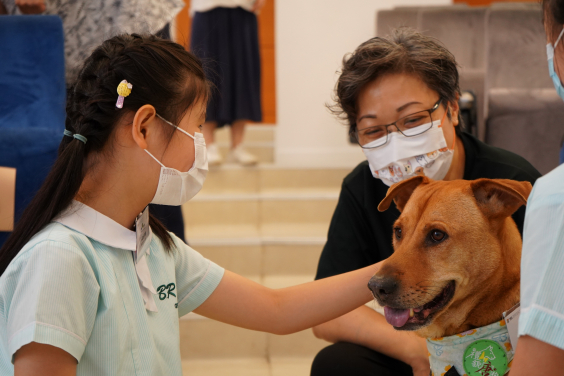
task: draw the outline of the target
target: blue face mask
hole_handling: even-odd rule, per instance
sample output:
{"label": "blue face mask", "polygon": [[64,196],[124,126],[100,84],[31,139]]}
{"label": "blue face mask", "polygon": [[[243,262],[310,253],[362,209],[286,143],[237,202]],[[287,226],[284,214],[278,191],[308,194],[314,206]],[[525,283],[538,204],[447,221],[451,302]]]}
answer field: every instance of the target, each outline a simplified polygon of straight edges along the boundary
{"label": "blue face mask", "polygon": [[564,27],[556,41],[553,47],[551,43],[547,43],[547,54],[549,69],[549,74],[553,81],[553,83],[558,95],[564,100],[564,88],[560,79],[555,70],[554,61],[554,52],[564,33]]}

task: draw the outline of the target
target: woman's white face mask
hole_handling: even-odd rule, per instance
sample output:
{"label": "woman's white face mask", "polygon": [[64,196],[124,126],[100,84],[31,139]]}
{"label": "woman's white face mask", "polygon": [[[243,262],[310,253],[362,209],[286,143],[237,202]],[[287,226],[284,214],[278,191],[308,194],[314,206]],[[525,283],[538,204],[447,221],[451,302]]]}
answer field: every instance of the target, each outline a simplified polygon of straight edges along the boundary
{"label": "woman's white face mask", "polygon": [[208,167],[207,155],[205,141],[203,134],[195,131],[194,136],[166,120],[157,114],[159,118],[194,140],[195,158],[192,168],[186,172],[181,172],[175,169],[166,167],[146,149],[145,150],[155,161],[161,165],[159,181],[155,195],[151,202],[153,204],[176,206],[181,205],[193,198],[201,189],[207,175]]}
{"label": "woman's white face mask", "polygon": [[435,180],[442,180],[446,175],[452,163],[454,147],[454,140],[451,150],[448,146],[442,128],[446,115],[446,111],[441,121],[437,120],[429,124],[425,124],[413,129],[413,133],[417,134],[417,128],[429,130],[416,136],[407,137],[398,132],[391,132],[388,136],[388,142],[383,146],[371,149],[369,144],[365,145],[364,152],[369,163],[370,169],[374,177],[380,179],[389,186],[414,176],[423,175]]}

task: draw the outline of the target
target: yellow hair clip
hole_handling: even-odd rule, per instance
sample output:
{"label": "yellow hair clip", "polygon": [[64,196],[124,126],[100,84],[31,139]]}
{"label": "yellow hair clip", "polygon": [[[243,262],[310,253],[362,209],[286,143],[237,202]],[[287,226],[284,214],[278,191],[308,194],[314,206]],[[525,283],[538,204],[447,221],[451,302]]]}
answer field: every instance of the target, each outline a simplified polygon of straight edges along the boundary
{"label": "yellow hair clip", "polygon": [[132,84],[128,83],[126,80],[122,80],[118,86],[117,88],[117,92],[119,96],[118,99],[116,103],[116,107],[121,109],[123,107],[124,99],[125,97],[129,96],[132,90]]}

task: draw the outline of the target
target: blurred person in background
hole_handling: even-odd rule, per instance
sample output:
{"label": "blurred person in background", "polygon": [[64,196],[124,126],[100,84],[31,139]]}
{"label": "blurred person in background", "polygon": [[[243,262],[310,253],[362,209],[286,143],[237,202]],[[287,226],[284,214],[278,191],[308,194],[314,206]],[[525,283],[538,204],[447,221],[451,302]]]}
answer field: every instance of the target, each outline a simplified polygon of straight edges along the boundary
{"label": "blurred person in background", "polygon": [[[71,89],[76,80],[83,62],[90,54],[93,49],[110,36],[125,31],[130,32],[144,30],[157,35],[164,39],[170,39],[169,24],[185,5],[183,0],[125,0],[121,1],[103,0],[91,1],[79,0],[75,1],[61,0],[0,0],[4,7],[4,13],[12,15],[25,14],[36,14],[57,15],[62,19],[65,38],[65,71],[67,87]],[[184,223],[180,207],[164,206],[151,204],[151,213],[157,218],[171,231],[185,242]]]}
{"label": "blurred person in background", "polygon": [[[519,319],[519,339],[510,376],[537,375],[564,375],[564,295],[562,287],[564,283],[564,166],[560,166],[537,181],[529,197],[524,229],[521,269],[521,313]],[[543,0],[544,24],[547,37],[547,55],[550,75],[559,96],[564,100],[564,90],[562,82],[564,75],[564,0]]]}
{"label": "blurred person in background", "polygon": [[220,164],[223,160],[214,138],[214,131],[218,128],[227,125],[231,125],[231,148],[226,161],[247,165],[257,164],[257,158],[242,146],[245,126],[249,121],[258,122],[262,120],[260,89],[260,62],[257,19],[256,15],[263,7],[266,0],[191,0],[191,13],[193,17],[190,47],[192,52],[205,62],[206,75],[213,83],[216,89],[208,105],[206,121],[203,130],[208,148],[208,157],[210,165]]}
{"label": "blurred person in background", "polygon": [[[436,180],[474,179],[485,178],[534,182],[541,175],[531,164],[517,154],[487,145],[471,135],[462,131],[458,102],[460,91],[457,64],[453,55],[437,40],[406,28],[395,30],[389,38],[375,37],[360,45],[353,54],[346,56],[336,88],[336,105],[331,109],[348,122],[350,133],[366,155],[367,161],[360,164],[344,179],[338,203],[332,218],[327,239],[319,261],[316,280],[356,270],[388,258],[393,253],[392,240],[394,223],[400,214],[394,204],[385,212],[378,212],[378,205],[385,196],[390,185],[416,175],[423,175]],[[312,365],[311,375],[316,376],[347,375],[363,376],[400,375],[429,376],[430,370],[426,341],[413,333],[394,329],[401,326],[392,316],[386,317],[366,305],[351,312],[314,328],[314,335],[333,343],[318,353]],[[512,216],[522,232],[525,211],[523,206]]]}

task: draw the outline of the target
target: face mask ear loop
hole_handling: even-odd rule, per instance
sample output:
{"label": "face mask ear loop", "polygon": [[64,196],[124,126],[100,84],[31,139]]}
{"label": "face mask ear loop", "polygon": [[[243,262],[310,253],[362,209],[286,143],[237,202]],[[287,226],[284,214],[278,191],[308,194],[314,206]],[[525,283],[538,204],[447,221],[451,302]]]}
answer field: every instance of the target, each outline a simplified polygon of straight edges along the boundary
{"label": "face mask ear loop", "polygon": [[156,116],[166,123],[170,125],[176,129],[182,132],[193,139],[195,139],[195,137],[191,135],[187,132],[179,127],[168,121],[158,114],[156,112]]}
{"label": "face mask ear loop", "polygon": [[178,127],[175,128],[179,131],[180,131],[190,137],[194,140],[195,140],[195,136],[193,136],[184,130]]}
{"label": "face mask ear loop", "polygon": [[561,39],[564,34],[564,27],[563,25],[563,30],[561,32],[554,45],[554,49],[556,49],[557,46]]}
{"label": "face mask ear loop", "polygon": [[[454,124],[453,127],[453,147],[452,149],[448,148],[451,150],[455,151],[454,150],[455,146],[456,133],[454,129]],[[443,117],[441,121],[441,128],[444,122],[448,112],[448,108],[447,108]]]}
{"label": "face mask ear loop", "polygon": [[152,158],[164,168],[167,168],[156,158],[146,149],[144,149]]}

